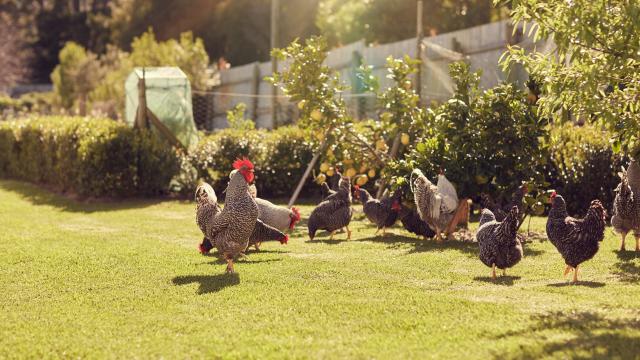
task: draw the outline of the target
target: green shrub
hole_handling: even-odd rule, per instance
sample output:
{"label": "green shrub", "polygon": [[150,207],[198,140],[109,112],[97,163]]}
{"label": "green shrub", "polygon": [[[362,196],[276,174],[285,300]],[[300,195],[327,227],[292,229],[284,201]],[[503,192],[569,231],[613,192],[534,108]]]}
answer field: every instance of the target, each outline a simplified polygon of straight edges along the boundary
{"label": "green shrub", "polygon": [[177,172],[177,158],[174,150],[151,132],[139,132],[124,125],[107,119],[68,117],[40,117],[26,120],[6,122],[0,125],[0,176],[20,179],[50,185],[61,191],[76,193],[83,196],[126,196],[155,195],[166,191],[171,179]]}
{"label": "green shrub", "polygon": [[485,91],[478,90],[479,74],[470,72],[468,63],[453,63],[450,72],[456,87],[453,97],[441,106],[427,113],[421,139],[404,159],[393,164],[395,178],[393,182],[397,185],[405,184],[414,168],[420,169],[433,181],[440,169],[444,169],[447,177],[454,183],[460,196],[477,199],[480,193],[486,193],[499,202],[506,203],[524,180],[535,188],[544,184],[544,177],[541,170],[546,160],[546,122],[538,118],[527,102],[525,93],[510,84],[502,84]]}
{"label": "green shrub", "polygon": [[615,195],[613,191],[619,182],[617,173],[622,165],[627,166],[628,160],[614,154],[609,141],[611,134],[593,125],[576,126],[570,123],[560,125],[554,125],[551,130],[550,145],[550,168],[547,175],[549,183],[566,199],[568,211],[573,214],[584,214],[591,201],[597,198],[603,201],[606,208],[611,209],[613,201]]}
{"label": "green shrub", "polygon": [[[275,130],[251,130],[225,129],[212,134],[201,139],[198,146],[190,155],[191,162],[197,170],[199,178],[211,183],[217,193],[221,194],[227,184],[228,176],[232,169],[232,164],[235,159],[247,156],[254,164],[258,191],[260,197],[287,196],[291,195],[313,155],[313,148],[309,141],[309,133],[297,127],[282,127]],[[310,178],[306,185],[305,190],[309,190],[314,187]]]}

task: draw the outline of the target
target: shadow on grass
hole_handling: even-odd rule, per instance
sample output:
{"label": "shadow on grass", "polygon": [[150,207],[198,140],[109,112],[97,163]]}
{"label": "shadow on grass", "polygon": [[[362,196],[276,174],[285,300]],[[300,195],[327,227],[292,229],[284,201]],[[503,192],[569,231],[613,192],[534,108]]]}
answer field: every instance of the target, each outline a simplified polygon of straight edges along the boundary
{"label": "shadow on grass", "polygon": [[222,273],[224,274],[208,275],[197,275],[177,276],[172,280],[173,284],[177,286],[190,284],[193,283],[199,283],[199,288],[197,292],[199,294],[204,294],[217,292],[227,287],[237,285],[241,282],[238,273],[228,274]]}
{"label": "shadow on grass", "polygon": [[[23,199],[35,205],[43,205],[52,206],[70,212],[79,212],[86,213],[145,208],[170,199],[165,198],[113,199],[95,199],[83,201],[74,199],[58,194],[36,185],[24,182],[8,180],[2,180],[0,183],[0,189],[16,193]],[[186,202],[184,199],[180,201]]]}
{"label": "shadow on grass", "polygon": [[508,275],[504,276],[499,276],[495,279],[494,280],[491,276],[481,277],[474,277],[473,281],[477,281],[484,282],[499,285],[511,286],[514,285],[515,281],[521,279],[521,277],[519,276],[513,276]]}
{"label": "shadow on grass", "polygon": [[575,282],[568,281],[565,281],[561,282],[549,284],[546,286],[553,287],[559,287],[580,286],[592,288],[597,288],[604,287],[605,283],[600,282],[588,281],[578,281],[574,283]]}
{"label": "shadow on grass", "polygon": [[615,264],[615,269],[614,274],[623,282],[636,283],[640,282],[640,267],[634,263],[630,261],[622,261]]}
{"label": "shadow on grass", "polygon": [[[514,336],[523,336],[530,339],[539,339],[533,345],[521,346],[519,355],[514,357],[512,352],[505,354],[496,354],[494,358],[539,358],[543,356],[579,359],[608,359],[612,358],[631,359],[637,358],[640,353],[640,336],[629,332],[640,328],[640,318],[626,319],[619,319],[608,317],[604,314],[590,311],[574,312],[562,312],[558,311],[535,315],[531,318],[535,323],[524,330],[508,332],[497,338],[506,338]],[[570,335],[570,338],[554,336],[550,337],[545,332],[560,331]]]}

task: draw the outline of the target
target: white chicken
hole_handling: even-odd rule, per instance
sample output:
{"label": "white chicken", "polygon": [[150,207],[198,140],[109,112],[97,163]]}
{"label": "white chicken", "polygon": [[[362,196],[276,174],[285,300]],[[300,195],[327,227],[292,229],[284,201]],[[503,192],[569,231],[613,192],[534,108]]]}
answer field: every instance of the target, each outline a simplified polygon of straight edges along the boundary
{"label": "white chicken", "polygon": [[437,240],[442,241],[441,233],[444,232],[447,238],[450,238],[457,224],[468,216],[469,209],[469,205],[467,200],[460,202],[456,190],[449,180],[441,172],[438,176],[437,186],[432,183],[426,177],[420,169],[415,169],[411,175],[410,183],[418,213],[421,219],[427,223],[431,229],[435,231]]}

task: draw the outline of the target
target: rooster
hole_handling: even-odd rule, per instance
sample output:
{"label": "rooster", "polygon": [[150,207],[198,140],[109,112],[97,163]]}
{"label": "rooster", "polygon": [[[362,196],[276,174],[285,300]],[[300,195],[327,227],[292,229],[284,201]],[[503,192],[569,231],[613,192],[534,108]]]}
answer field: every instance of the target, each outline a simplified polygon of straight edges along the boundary
{"label": "rooster", "polygon": [[[619,174],[621,178],[621,182],[615,190],[616,194],[613,206],[613,215],[611,219],[611,224],[615,231],[621,234],[621,244],[620,251],[625,251],[625,239],[627,234],[632,230],[636,238],[636,251],[640,251],[640,202],[636,196],[639,194],[640,188],[637,184],[640,179],[640,167],[633,159],[626,171],[624,167]],[[635,190],[630,186],[634,183]]]}
{"label": "rooster", "polygon": [[446,178],[441,171],[438,177],[438,184],[437,186],[430,182],[419,169],[415,169],[410,176],[412,180],[415,176],[415,180],[410,181],[414,195],[414,199],[418,213],[421,219],[427,223],[431,229],[435,231],[437,240],[442,241],[441,233],[444,232],[447,238],[451,238],[456,226],[459,222],[467,219],[469,212],[469,204],[467,200],[459,201],[456,191],[452,184]]}
{"label": "rooster", "polygon": [[233,264],[234,258],[246,249],[258,218],[258,206],[249,191],[249,185],[254,181],[254,167],[249,159],[236,160],[233,164],[235,170],[231,173],[229,183],[227,187],[225,205],[221,212],[214,218],[212,223],[208,226],[206,236],[215,246],[220,254],[227,262],[226,273],[234,273]]}
{"label": "rooster", "polygon": [[366,216],[372,223],[376,224],[377,228],[376,235],[381,229],[383,237],[385,234],[386,228],[393,226],[398,218],[398,213],[400,210],[400,203],[398,197],[399,193],[394,194],[394,196],[385,198],[379,200],[371,196],[367,190],[362,189],[357,185],[355,187],[355,196],[363,205],[363,211]]}
{"label": "rooster", "polygon": [[217,197],[213,188],[207,183],[203,183],[198,186],[195,193],[196,207],[196,222],[204,236],[202,243],[198,246],[201,253],[208,253],[212,246],[206,235],[208,226],[212,223],[214,219],[221,211],[221,210],[217,202]]}
{"label": "rooster", "polygon": [[512,267],[520,261],[523,255],[523,249],[520,241],[516,236],[519,223],[519,211],[517,206],[513,206],[510,211],[501,222],[497,221],[495,215],[488,209],[483,209],[480,220],[480,226],[476,234],[476,238],[479,245],[479,258],[487,266],[492,268],[492,277],[496,279],[496,267],[503,270],[503,276],[506,275],[506,269]]}
{"label": "rooster", "polygon": [[564,273],[565,277],[569,272],[574,271],[573,276],[573,282],[578,282],[578,266],[582,263],[594,257],[599,249],[599,243],[603,240],[604,235],[606,212],[602,204],[599,200],[592,200],[588,211],[582,220],[567,216],[566,204],[564,198],[553,191],[551,198],[552,206],[547,220],[546,229],[547,235],[552,244],[556,247],[564,259],[567,266]]}
{"label": "rooster", "polygon": [[351,206],[352,200],[350,178],[342,175],[339,181],[339,188],[336,193],[320,203],[311,213],[308,222],[308,231],[310,240],[314,239],[317,230],[325,230],[331,233],[330,239],[333,239],[335,231],[344,227],[346,228],[348,241],[351,237],[351,232],[348,227],[353,213]]}
{"label": "rooster", "polygon": [[286,229],[293,230],[296,224],[300,221],[301,217],[299,210],[295,207],[289,208],[278,206],[266,200],[259,198],[255,198],[259,211],[259,220],[281,231],[285,231]]}

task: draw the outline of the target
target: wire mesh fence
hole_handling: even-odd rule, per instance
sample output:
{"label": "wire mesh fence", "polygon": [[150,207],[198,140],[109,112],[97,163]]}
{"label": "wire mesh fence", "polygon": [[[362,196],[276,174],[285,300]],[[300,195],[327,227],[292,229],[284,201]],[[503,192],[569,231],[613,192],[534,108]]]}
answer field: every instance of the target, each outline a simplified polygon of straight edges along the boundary
{"label": "wire mesh fence", "polygon": [[[500,57],[509,45],[517,44],[527,49],[535,47],[550,47],[549,43],[535,43],[524,35],[520,29],[514,29],[509,20],[497,22],[430,37],[422,40],[421,61],[421,91],[423,104],[448,100],[454,89],[448,73],[449,64],[455,61],[467,61],[473,70],[482,70],[480,87],[489,88],[506,81],[523,84],[527,76],[522,69],[513,69],[508,75],[501,71],[498,63]],[[201,129],[212,130],[226,127],[226,112],[239,103],[246,103],[248,116],[255,121],[257,127],[269,128],[294,122],[298,115],[298,109],[280,92],[274,93],[274,87],[263,78],[271,74],[271,62],[249,64],[220,71],[220,85],[206,91],[194,91],[193,109],[195,121]],[[354,118],[375,117],[376,103],[375,94],[358,92],[357,68],[363,63],[372,66],[372,73],[378,78],[381,91],[391,85],[391,80],[386,77],[386,59],[390,56],[397,58],[407,55],[415,59],[417,51],[417,38],[375,46],[367,46],[362,40],[330,51],[326,63],[339,74],[341,79],[350,88],[342,94]],[[272,100],[275,96],[277,124],[272,119]],[[278,64],[280,70],[287,64]]]}

